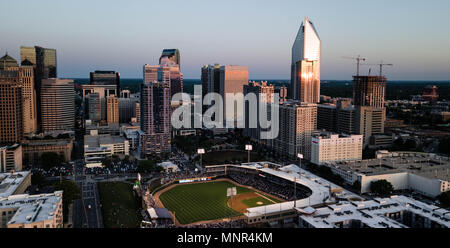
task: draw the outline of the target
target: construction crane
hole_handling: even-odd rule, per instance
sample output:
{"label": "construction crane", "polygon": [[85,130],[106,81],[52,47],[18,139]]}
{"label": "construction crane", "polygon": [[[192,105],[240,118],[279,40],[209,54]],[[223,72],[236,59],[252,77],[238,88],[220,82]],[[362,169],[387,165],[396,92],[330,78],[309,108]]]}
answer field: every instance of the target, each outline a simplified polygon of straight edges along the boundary
{"label": "construction crane", "polygon": [[341,57],[345,59],[349,59],[356,60],[357,62],[357,67],[356,76],[359,76],[359,70],[361,61],[365,61],[366,59],[361,57],[359,54],[358,57]]}
{"label": "construction crane", "polygon": [[381,63],[375,64],[365,64],[368,65],[375,65],[379,66],[380,69],[379,72],[380,73],[379,76],[382,76],[383,66],[393,66],[393,64],[387,63],[383,63],[383,61],[379,62]]}

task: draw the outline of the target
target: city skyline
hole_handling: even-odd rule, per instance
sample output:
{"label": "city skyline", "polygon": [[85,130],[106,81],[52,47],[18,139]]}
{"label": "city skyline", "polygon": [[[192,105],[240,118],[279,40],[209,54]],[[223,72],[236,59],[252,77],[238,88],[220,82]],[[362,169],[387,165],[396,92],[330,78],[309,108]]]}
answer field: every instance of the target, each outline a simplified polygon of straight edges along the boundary
{"label": "city skyline", "polygon": [[[8,23],[0,28],[5,37],[1,53],[7,52],[18,61],[20,46],[36,45],[58,49],[58,67],[62,78],[87,78],[89,72],[98,69],[119,71],[123,78],[139,78],[142,73],[142,64],[156,64],[162,48],[179,48],[183,62],[181,69],[186,79],[200,79],[201,65],[214,63],[248,65],[250,79],[290,79],[290,49],[303,18],[307,16],[319,27],[323,43],[322,76],[323,80],[350,80],[356,68],[353,61],[342,59],[342,56],[355,56],[360,54],[367,58],[367,63],[377,63],[382,60],[395,64],[393,68],[385,69],[389,80],[448,80],[450,76],[450,35],[443,31],[450,18],[444,12],[450,5],[449,1],[436,1],[440,4],[429,4],[417,1],[407,1],[361,3],[357,1],[348,1],[344,4],[332,1],[317,3],[301,1],[286,1],[282,4],[277,3],[248,1],[240,4],[240,8],[235,8],[235,2],[221,7],[222,12],[217,12],[217,3],[194,4],[174,1],[170,3],[153,2],[113,3],[97,1],[86,6],[81,3],[59,3],[45,0],[41,3],[16,1],[1,5],[10,10],[0,17],[0,21]],[[367,74],[369,67],[363,66],[360,74]],[[164,10],[169,8],[174,13],[169,16]],[[82,20],[72,13],[83,13]],[[233,12],[233,18],[226,18],[229,12]],[[149,27],[145,23],[161,23]],[[115,15],[120,15],[124,18],[111,19]],[[372,72],[377,68],[372,65]]]}

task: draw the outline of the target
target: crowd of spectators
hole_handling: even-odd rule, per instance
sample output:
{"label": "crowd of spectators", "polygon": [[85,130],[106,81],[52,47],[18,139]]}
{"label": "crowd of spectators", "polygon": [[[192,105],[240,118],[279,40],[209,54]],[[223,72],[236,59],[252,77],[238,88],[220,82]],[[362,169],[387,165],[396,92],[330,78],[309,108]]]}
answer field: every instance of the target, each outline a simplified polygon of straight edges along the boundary
{"label": "crowd of spectators", "polygon": [[[242,185],[250,186],[258,190],[262,191],[280,198],[284,200],[289,201],[295,200],[294,189],[294,183],[281,179],[268,176],[254,174],[250,173],[240,172],[233,172],[229,171],[228,175],[232,180]],[[307,198],[310,194],[310,190],[298,184],[297,184],[295,189],[297,197],[296,199],[302,199]]]}

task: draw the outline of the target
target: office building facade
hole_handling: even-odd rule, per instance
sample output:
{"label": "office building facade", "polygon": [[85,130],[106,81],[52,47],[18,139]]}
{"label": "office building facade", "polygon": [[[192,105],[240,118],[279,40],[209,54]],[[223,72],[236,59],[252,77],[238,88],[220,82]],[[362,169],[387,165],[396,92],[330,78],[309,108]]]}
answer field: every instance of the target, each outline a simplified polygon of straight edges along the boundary
{"label": "office building facade", "polygon": [[320,72],[321,50],[321,41],[313,24],[308,18],[305,18],[299,30],[292,48],[291,79],[291,85],[290,89],[291,93],[291,98],[302,102],[315,103],[320,103]]}
{"label": "office building facade", "polygon": [[42,124],[42,132],[63,131],[71,131],[74,129],[75,119],[75,93],[73,80],[52,78],[50,79],[45,79],[42,81],[41,92],[41,102]]}
{"label": "office building facade", "polygon": [[171,151],[171,136],[170,113],[170,82],[160,82],[156,81],[148,83],[143,83],[141,86],[140,107],[141,115],[140,123],[142,132],[140,136],[140,152],[142,156],[154,153],[166,153]]}

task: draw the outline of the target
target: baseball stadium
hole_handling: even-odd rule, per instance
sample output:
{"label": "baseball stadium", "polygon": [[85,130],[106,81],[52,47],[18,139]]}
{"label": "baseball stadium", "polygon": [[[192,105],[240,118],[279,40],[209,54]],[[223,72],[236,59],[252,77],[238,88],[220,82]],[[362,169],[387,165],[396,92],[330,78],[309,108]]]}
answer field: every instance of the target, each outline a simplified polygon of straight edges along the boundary
{"label": "baseball stadium", "polygon": [[[240,226],[289,226],[297,215],[295,208],[311,205],[319,206],[333,201],[336,197],[345,198],[355,197],[355,195],[325,180],[303,170],[294,165],[284,166],[268,162],[261,162],[257,163],[246,163],[238,165],[225,165],[207,166],[203,172],[193,176],[181,176],[168,180],[159,187],[150,192],[145,193],[145,207],[153,212],[148,215],[157,216],[156,211],[166,210],[166,217],[173,225],[183,227],[189,226],[210,227],[228,227],[230,220]],[[236,188],[235,192],[231,197],[228,193],[230,188]]]}

